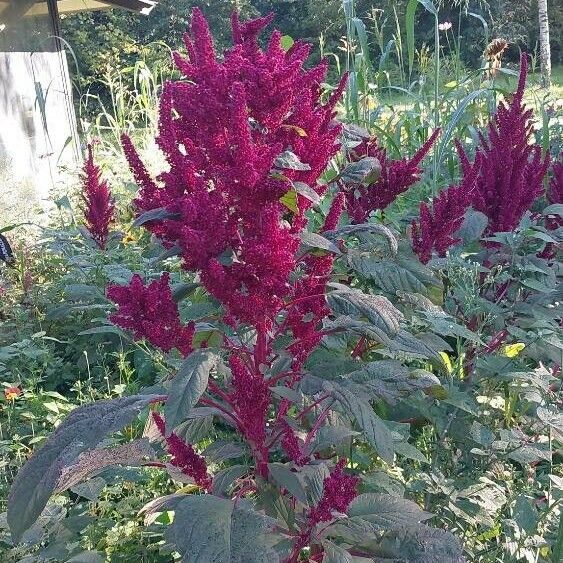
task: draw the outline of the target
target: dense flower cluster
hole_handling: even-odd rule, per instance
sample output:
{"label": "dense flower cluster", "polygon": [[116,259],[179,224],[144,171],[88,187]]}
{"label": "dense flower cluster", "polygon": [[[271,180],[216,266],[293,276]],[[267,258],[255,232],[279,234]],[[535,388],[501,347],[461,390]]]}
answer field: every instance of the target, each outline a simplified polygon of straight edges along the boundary
{"label": "dense flower cluster", "polygon": [[[552,171],[553,174],[549,186],[547,193],[547,199],[550,204],[559,204],[563,203],[563,160],[559,160],[553,164]],[[563,218],[559,215],[550,215],[545,218],[545,225],[548,230],[555,230],[562,226],[563,226]],[[555,256],[555,243],[549,241],[539,255],[539,256],[546,259],[553,259]]]}
{"label": "dense flower cluster", "polygon": [[487,233],[508,232],[513,230],[519,223],[524,214],[543,192],[543,180],[549,165],[549,154],[542,158],[542,150],[540,146],[530,142],[533,135],[532,110],[524,107],[523,100],[528,64],[526,55],[522,53],[520,75],[517,89],[509,103],[501,103],[494,118],[490,123],[488,129],[488,138],[481,134],[476,158],[479,162],[479,172],[472,204],[474,208],[488,216]]}
{"label": "dense flower cluster", "polygon": [[463,177],[460,183],[449,187],[438,195],[433,201],[430,208],[426,203],[421,203],[418,222],[413,220],[412,225],[412,246],[422,263],[426,264],[431,259],[433,249],[437,252],[439,256],[443,257],[448,249],[458,243],[460,239],[455,238],[455,234],[461,226],[467,209],[471,204],[475,189],[478,170],[478,161],[475,165],[470,164],[461,152],[461,146],[458,142],[457,147],[462,161]]}
{"label": "dense flower cluster", "polygon": [[106,245],[110,226],[114,219],[114,212],[115,208],[107,181],[101,179],[101,169],[94,163],[93,147],[90,143],[87,150],[87,158],[84,164],[83,173],[83,187],[82,196],[84,203],[84,215],[87,228],[96,244],[103,250]]}
{"label": "dense flower cluster", "polygon": [[[257,35],[272,18],[268,17],[245,23],[240,22],[236,13],[232,20],[234,45],[220,60],[216,57],[208,26],[200,11],[193,11],[191,34],[185,37],[188,58],[175,54],[176,65],[188,80],[166,83],[161,100],[159,144],[171,168],[158,178],[158,183],[151,180],[129,140],[124,139],[124,148],[141,190],[136,202],[138,213],[164,206],[170,213],[170,219],[150,222],[149,228],[169,245],[178,245],[182,252],[183,264],[187,270],[199,270],[206,289],[225,305],[232,320],[258,325],[271,325],[290,290],[288,279],[295,266],[295,254],[299,246],[298,234],[305,224],[304,213],[311,203],[307,198],[298,195],[297,210],[292,212],[279,200],[291,190],[295,181],[306,183],[320,194],[327,188],[317,182],[330,158],[337,152],[340,127],[333,121],[335,104],[342,91],[344,81],[326,105],[320,105],[320,84],[327,71],[326,61],[307,71],[303,66],[311,47],[298,41],[286,52],[281,46],[279,32],[274,32],[266,50],[260,48]],[[283,159],[289,150],[296,158]]]}
{"label": "dense flower cluster", "polygon": [[181,324],[177,305],[173,300],[169,282],[169,273],[164,273],[159,280],[154,280],[145,286],[140,276],[135,274],[128,286],[110,285],[107,290],[107,296],[118,304],[118,311],[110,316],[110,320],[118,326],[132,331],[137,339],[145,338],[154,345],[167,352],[176,347],[185,357],[192,351],[192,341],[196,327],[191,323],[186,326]]}
{"label": "dense flower cluster", "polygon": [[165,422],[161,415],[155,411],[152,412],[153,419],[160,433],[165,440],[168,451],[171,456],[171,464],[179,468],[183,473],[194,480],[197,485],[207,490],[211,489],[212,480],[208,473],[205,459],[195,452],[191,444],[184,442],[178,435],[173,432],[168,436],[166,436],[165,429]]}
{"label": "dense flower cluster", "polygon": [[346,208],[353,224],[366,222],[371,212],[379,209],[383,210],[410,187],[420,179],[422,171],[420,165],[422,161],[431,148],[440,132],[438,128],[416,153],[412,158],[405,158],[394,160],[388,158],[386,149],[379,146],[376,140],[364,141],[351,152],[351,161],[357,161],[365,157],[373,157],[378,159],[381,166],[381,172],[377,181],[366,186],[358,185],[346,186]]}
{"label": "dense flower cluster", "polygon": [[357,495],[357,486],[359,482],[359,478],[355,476],[345,474],[343,470],[348,460],[342,458],[333,469],[330,474],[324,481],[322,498],[317,505],[310,510],[308,517],[310,523],[314,525],[320,522],[326,522],[334,519],[334,513],[345,513],[351,503]]}

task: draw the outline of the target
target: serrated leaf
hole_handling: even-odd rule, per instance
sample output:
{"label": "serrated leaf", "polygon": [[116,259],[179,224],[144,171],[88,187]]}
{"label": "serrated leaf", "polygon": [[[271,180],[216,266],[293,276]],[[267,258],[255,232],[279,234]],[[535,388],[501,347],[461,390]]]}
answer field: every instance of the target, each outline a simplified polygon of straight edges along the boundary
{"label": "serrated leaf", "polygon": [[415,503],[409,500],[377,493],[364,493],[355,498],[350,505],[347,512],[349,517],[359,517],[384,529],[397,526],[416,524],[433,517],[433,515],[424,511]]}
{"label": "serrated leaf", "polygon": [[154,395],[137,395],[128,397],[97,402],[80,407],[71,412],[56,430],[46,441],[42,447],[38,449],[21,469],[13,482],[8,501],[8,521],[14,542],[18,542],[24,533],[35,521],[41,513],[53,491],[65,466],[72,464],[83,451],[94,447],[107,435],[118,430],[131,423],[142,409],[159,397]]}
{"label": "serrated leaf", "polygon": [[279,463],[269,463],[268,466],[269,471],[272,477],[279,487],[285,488],[293,497],[303,504],[307,506],[307,496],[304,488],[296,473],[291,471],[286,465]]}
{"label": "serrated leaf", "polygon": [[218,356],[210,350],[202,349],[194,352],[183,362],[172,382],[169,392],[169,397],[164,408],[167,435],[175,427],[188,417],[190,411],[196,404],[207,388],[209,374],[218,361]]}
{"label": "serrated leaf", "polygon": [[246,449],[242,444],[220,440],[212,443],[202,452],[202,456],[206,458],[209,462],[213,462],[215,463],[224,461],[229,459],[233,459],[241,457],[246,454]]}
{"label": "serrated leaf", "polygon": [[340,178],[345,184],[362,185],[367,186],[376,182],[380,176],[381,172],[381,164],[377,158],[373,157],[365,157],[360,160],[351,163],[346,166],[342,172]]}
{"label": "serrated leaf", "polygon": [[396,255],[398,248],[398,241],[394,233],[385,225],[374,223],[364,223],[360,224],[346,225],[334,230],[324,232],[325,237],[333,240],[337,240],[345,236],[364,234],[366,233],[380,235],[384,237],[387,241],[390,255]]}
{"label": "serrated leaf", "polygon": [[322,540],[322,545],[324,549],[323,563],[353,563],[353,559],[351,554],[347,551],[341,547],[326,539]]}
{"label": "serrated leaf", "polygon": [[175,212],[170,211],[165,208],[156,208],[145,212],[135,219],[133,223],[133,227],[138,227],[152,221],[161,221],[165,220],[170,219],[176,220],[180,218],[180,214]]}
{"label": "serrated leaf", "polygon": [[271,563],[281,558],[273,546],[282,538],[274,532],[275,520],[254,511],[245,509],[240,505],[235,507],[234,502],[211,495],[192,495],[181,501],[175,508],[174,522],[168,528],[166,534],[167,540],[172,543],[182,556],[181,563],[199,563],[203,562],[224,563]]}

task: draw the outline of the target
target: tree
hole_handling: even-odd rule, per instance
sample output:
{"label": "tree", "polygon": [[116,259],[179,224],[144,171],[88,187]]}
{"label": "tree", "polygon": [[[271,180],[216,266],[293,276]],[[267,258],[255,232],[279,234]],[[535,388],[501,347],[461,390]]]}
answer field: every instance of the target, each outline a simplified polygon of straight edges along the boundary
{"label": "tree", "polygon": [[548,4],[547,0],[538,0],[539,32],[540,55],[541,71],[541,80],[543,88],[549,88],[551,80],[551,57],[549,31]]}

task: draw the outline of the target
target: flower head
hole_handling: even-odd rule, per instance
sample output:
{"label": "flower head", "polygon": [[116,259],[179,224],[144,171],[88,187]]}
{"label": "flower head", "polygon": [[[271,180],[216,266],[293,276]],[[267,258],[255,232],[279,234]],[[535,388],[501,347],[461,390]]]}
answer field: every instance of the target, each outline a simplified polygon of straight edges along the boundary
{"label": "flower head", "polygon": [[386,150],[378,145],[376,140],[366,141],[354,149],[351,155],[352,160],[359,160],[366,156],[378,158],[381,166],[381,174],[375,183],[366,186],[360,185],[346,186],[346,208],[353,223],[364,223],[368,218],[370,213],[378,209],[384,209],[409,188],[419,180],[422,172],[420,164],[434,143],[441,130],[437,129],[411,159],[405,158],[394,160],[388,158]]}
{"label": "flower head", "polygon": [[208,473],[206,461],[203,457],[196,453],[192,445],[183,441],[177,434],[173,432],[167,437],[165,433],[165,422],[161,415],[155,411],[152,412],[153,419],[159,431],[166,442],[168,451],[172,456],[171,461],[172,465],[179,468],[183,473],[193,479],[202,488],[208,490],[211,488],[212,480]]}
{"label": "flower head", "polygon": [[191,323],[185,326],[181,323],[177,306],[173,299],[169,283],[169,273],[164,273],[159,280],[153,280],[148,286],[144,285],[140,276],[136,273],[129,284],[125,286],[112,285],[107,288],[107,296],[118,304],[118,311],[110,316],[110,320],[118,326],[132,331],[137,339],[145,338],[154,345],[167,352],[176,347],[185,356],[191,352],[195,326]]}
{"label": "flower head", "polygon": [[104,250],[109,233],[109,226],[113,222],[115,206],[112,200],[111,193],[107,181],[102,180],[100,168],[94,163],[93,148],[92,144],[88,144],[88,153],[83,170],[83,190],[82,195],[84,203],[84,214],[87,228],[97,245]]}
{"label": "flower head", "polygon": [[452,28],[452,23],[448,21],[446,21],[438,24],[438,29],[441,31],[446,31]]}
{"label": "flower head", "polygon": [[12,402],[16,400],[22,393],[22,391],[20,387],[16,386],[10,386],[6,388],[5,387],[4,393],[5,399]]}
{"label": "flower head", "polygon": [[351,503],[357,495],[357,486],[359,482],[359,477],[348,475],[342,472],[347,460],[341,459],[325,479],[323,486],[323,494],[321,499],[317,505],[311,509],[308,515],[308,520],[312,526],[320,522],[326,522],[331,521],[334,517],[334,513],[345,513]]}
{"label": "flower head", "polygon": [[[471,204],[477,178],[478,166],[467,163],[462,181],[457,185],[450,186],[439,194],[433,201],[430,208],[426,203],[421,203],[418,222],[412,221],[412,246],[421,261],[425,264],[430,260],[434,248],[439,256],[443,257],[448,249],[458,243],[460,239],[454,238],[454,234],[461,226],[466,211]],[[457,143],[458,151],[460,151],[462,146]]]}
{"label": "flower head", "polygon": [[[231,319],[248,324],[272,323],[290,291],[289,276],[296,266],[295,255],[300,243],[298,233],[306,225],[305,212],[312,203],[299,194],[296,209],[288,209],[281,200],[297,181],[306,183],[320,195],[327,188],[318,181],[329,160],[338,150],[339,125],[334,122],[334,106],[344,87],[345,79],[326,105],[320,103],[320,85],[327,71],[326,61],[308,70],[304,65],[311,47],[298,41],[286,52],[281,45],[281,34],[276,31],[265,49],[260,48],[257,35],[272,18],[268,17],[242,23],[234,14],[232,22],[235,45],[220,58],[216,55],[208,26],[200,10],[194,8],[190,32],[184,37],[188,58],[176,53],[174,57],[177,66],[188,80],[166,83],[161,99],[158,143],[169,164],[169,170],[161,174],[156,182],[151,179],[129,140],[124,137],[124,149],[141,189],[135,203],[138,212],[165,207],[172,218],[149,222],[146,226],[167,245],[176,245],[181,249],[184,269],[200,272],[203,284],[214,297],[223,303]],[[295,167],[279,156],[290,150],[300,163]]]}
{"label": "flower head", "polygon": [[543,157],[541,146],[531,142],[533,133],[532,110],[526,109],[523,104],[523,97],[528,65],[526,55],[521,56],[521,67],[518,87],[509,103],[501,103],[494,118],[489,124],[487,136],[481,135],[476,158],[479,168],[473,200],[473,207],[488,216],[487,234],[511,231],[516,228],[524,214],[543,192],[543,179],[549,165],[549,155]]}

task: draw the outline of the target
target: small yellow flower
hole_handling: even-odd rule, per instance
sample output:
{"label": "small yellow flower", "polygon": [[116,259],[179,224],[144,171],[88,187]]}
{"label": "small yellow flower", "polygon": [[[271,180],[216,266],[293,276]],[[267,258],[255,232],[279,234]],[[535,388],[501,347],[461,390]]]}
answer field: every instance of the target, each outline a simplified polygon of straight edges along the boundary
{"label": "small yellow flower", "polygon": [[132,232],[128,231],[125,235],[122,240],[122,243],[126,245],[132,243],[137,242],[138,238],[139,237],[134,236]]}
{"label": "small yellow flower", "polygon": [[448,373],[452,373],[453,369],[453,368],[449,355],[445,352],[440,352],[440,354],[448,372]]}
{"label": "small yellow flower", "polygon": [[512,358],[518,356],[523,349],[525,348],[525,344],[523,343],[516,343],[512,344],[509,344],[504,346],[502,350],[503,355],[507,357]]}

